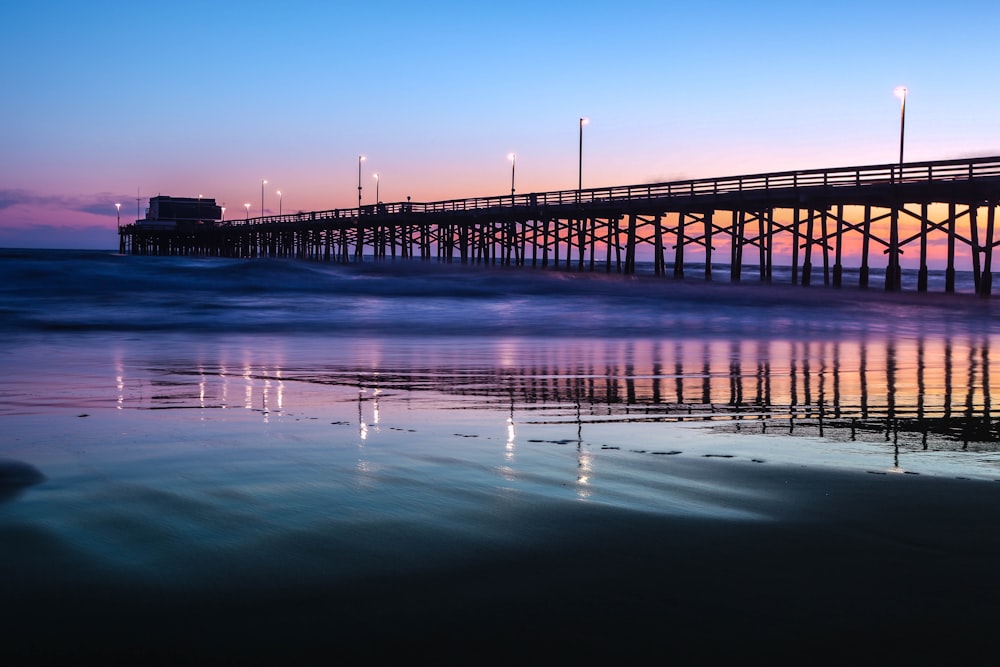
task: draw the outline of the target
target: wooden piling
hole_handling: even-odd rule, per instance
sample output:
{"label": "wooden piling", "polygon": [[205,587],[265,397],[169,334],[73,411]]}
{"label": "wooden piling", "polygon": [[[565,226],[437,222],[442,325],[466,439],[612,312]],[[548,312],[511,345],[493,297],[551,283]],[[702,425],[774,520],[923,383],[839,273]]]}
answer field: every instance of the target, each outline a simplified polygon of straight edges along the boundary
{"label": "wooden piling", "polygon": [[838,288],[842,286],[843,265],[842,264],[842,253],[844,230],[843,205],[837,205],[836,221],[835,256],[833,270],[833,286]]}
{"label": "wooden piling", "polygon": [[676,237],[673,274],[675,278],[684,278],[684,265],[685,257],[684,252],[685,240],[685,221],[686,213],[682,211],[678,213],[678,218],[676,230]]}
{"label": "wooden piling", "polygon": [[990,296],[991,292],[992,278],[991,269],[994,244],[994,235],[996,206],[996,202],[988,202],[986,237],[984,247],[983,272],[981,280],[981,285],[980,296]]}
{"label": "wooden piling", "polygon": [[870,205],[864,205],[864,213],[862,239],[862,246],[861,265],[859,269],[859,288],[866,289],[869,285],[869,259],[872,216],[871,218],[872,208]]}
{"label": "wooden piling", "polygon": [[955,261],[955,235],[957,220],[957,212],[955,202],[950,202],[948,208],[947,260],[945,282],[946,282],[945,289],[946,293],[953,293],[955,290],[955,280],[956,276]]}

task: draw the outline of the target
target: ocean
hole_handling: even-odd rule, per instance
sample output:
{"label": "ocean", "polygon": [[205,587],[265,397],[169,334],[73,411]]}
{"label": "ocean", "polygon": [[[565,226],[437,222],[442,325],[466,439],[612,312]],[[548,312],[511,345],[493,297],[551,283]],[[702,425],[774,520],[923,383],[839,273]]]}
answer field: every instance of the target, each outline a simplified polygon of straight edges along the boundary
{"label": "ocean", "polygon": [[872,655],[977,655],[997,647],[986,627],[1000,597],[992,576],[1000,551],[994,520],[1000,507],[1000,434],[991,401],[1000,391],[992,346],[1000,340],[996,300],[972,295],[970,275],[960,273],[958,294],[944,294],[935,272],[930,293],[791,286],[780,269],[773,285],[472,265],[383,260],[344,265],[286,260],[124,256],[96,251],[1,250],[0,255],[0,424],[0,575],[8,649],[19,657],[151,659],[170,664],[222,659],[302,662],[380,656],[487,661],[521,655],[525,660],[776,655],[848,656],[888,633],[904,633],[910,644],[881,643]]}

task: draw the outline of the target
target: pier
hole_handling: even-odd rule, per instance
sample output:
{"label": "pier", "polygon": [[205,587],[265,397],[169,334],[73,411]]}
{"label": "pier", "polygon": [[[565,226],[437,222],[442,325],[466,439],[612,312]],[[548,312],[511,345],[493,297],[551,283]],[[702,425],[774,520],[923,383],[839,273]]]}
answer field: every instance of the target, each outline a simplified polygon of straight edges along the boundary
{"label": "pier", "polygon": [[[917,270],[916,285],[904,287],[927,292],[930,260],[944,262],[946,292],[955,292],[956,261],[971,267],[977,295],[990,296],[997,207],[1000,203],[1000,156],[979,158],[792,171],[656,183],[456,199],[425,203],[411,202],[379,203],[349,208],[172,226],[144,225],[142,220],[119,229],[121,254],[208,256],[244,258],[281,257],[346,263],[403,258],[583,271],[636,273],[639,258],[650,259],[654,276],[692,277],[695,270],[711,281],[714,264],[728,266],[732,283],[752,278],[771,283],[776,260],[791,267],[792,284],[844,286],[845,267],[857,270],[858,287],[869,287],[871,266],[885,268],[884,290],[903,290],[901,259],[905,254]],[[931,258],[933,246],[942,247],[942,254]]]}

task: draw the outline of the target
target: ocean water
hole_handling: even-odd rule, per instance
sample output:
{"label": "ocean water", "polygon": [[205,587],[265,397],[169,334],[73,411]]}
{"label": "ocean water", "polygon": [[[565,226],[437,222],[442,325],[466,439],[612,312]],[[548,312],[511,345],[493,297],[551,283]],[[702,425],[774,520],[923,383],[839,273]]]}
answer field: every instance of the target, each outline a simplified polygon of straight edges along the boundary
{"label": "ocean water", "polygon": [[[991,508],[1000,487],[1000,434],[992,404],[1000,389],[991,349],[1000,339],[995,300],[972,296],[964,275],[957,295],[744,284],[397,261],[342,265],[293,261],[132,257],[100,252],[0,251],[0,424],[0,532],[3,586],[11,596],[3,618],[26,638],[16,648],[25,655],[98,651],[185,659],[210,648],[224,655],[332,648],[324,623],[339,625],[333,636],[359,652],[381,635],[407,646],[441,647],[446,625],[489,645],[504,635],[500,611],[536,622],[575,605],[622,605],[622,581],[595,577],[611,562],[618,573],[682,543],[691,559],[674,565],[694,568],[718,536],[695,539],[689,522],[707,522],[737,536],[776,523],[795,524],[821,506],[812,473],[852,484],[920,480],[974,490]],[[646,647],[659,623],[689,617],[683,610],[666,612],[648,600],[603,622]],[[593,635],[561,623],[549,633],[516,624],[520,632],[591,646]],[[711,614],[692,589],[685,609]],[[548,580],[561,582],[541,600],[531,595]],[[67,634],[62,644],[48,641],[53,626]],[[643,569],[653,589],[669,583]],[[762,629],[750,623],[743,640]],[[205,636],[193,627],[218,626]]]}

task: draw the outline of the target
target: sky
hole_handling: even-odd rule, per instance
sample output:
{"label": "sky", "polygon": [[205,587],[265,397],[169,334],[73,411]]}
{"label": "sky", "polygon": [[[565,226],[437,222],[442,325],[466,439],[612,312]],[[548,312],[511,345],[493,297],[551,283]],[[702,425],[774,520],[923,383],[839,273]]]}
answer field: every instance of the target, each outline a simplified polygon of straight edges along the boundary
{"label": "sky", "polygon": [[356,207],[360,154],[364,203],[375,202],[375,172],[383,202],[437,200],[510,193],[511,152],[515,152],[517,192],[575,189],[578,175],[580,117],[590,119],[583,132],[583,186],[594,187],[800,169],[890,163],[899,158],[900,106],[893,88],[907,86],[905,158],[912,161],[1000,155],[999,2],[970,0],[940,3],[867,0],[822,2],[633,0],[627,3],[589,1],[426,2],[228,1],[6,0],[0,7],[0,211],[0,247],[116,248],[116,201],[124,224],[144,214],[150,196],[212,197],[227,206],[227,216],[260,215],[262,180],[265,213],[287,212]]}

